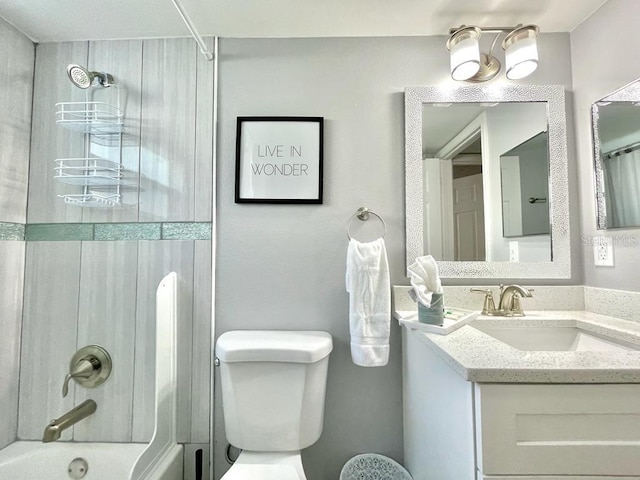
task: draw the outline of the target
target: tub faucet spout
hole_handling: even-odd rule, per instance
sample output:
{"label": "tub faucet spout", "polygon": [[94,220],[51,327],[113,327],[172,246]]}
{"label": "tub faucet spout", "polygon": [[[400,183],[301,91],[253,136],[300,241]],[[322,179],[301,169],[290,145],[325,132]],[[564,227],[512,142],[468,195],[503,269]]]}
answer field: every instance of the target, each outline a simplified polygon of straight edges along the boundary
{"label": "tub faucet spout", "polygon": [[95,412],[97,408],[97,403],[93,400],[89,399],[74,408],[60,417],[51,421],[45,428],[42,441],[46,443],[55,441],[59,439],[63,431],[87,417]]}

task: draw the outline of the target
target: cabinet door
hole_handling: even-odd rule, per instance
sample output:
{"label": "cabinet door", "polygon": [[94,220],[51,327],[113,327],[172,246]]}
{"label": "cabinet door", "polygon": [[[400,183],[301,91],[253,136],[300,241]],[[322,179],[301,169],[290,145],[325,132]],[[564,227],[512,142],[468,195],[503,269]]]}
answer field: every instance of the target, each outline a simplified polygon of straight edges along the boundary
{"label": "cabinet door", "polygon": [[403,327],[403,393],[404,441],[404,464],[415,480],[475,480],[473,403],[473,386],[444,362],[423,342],[424,334]]}
{"label": "cabinet door", "polygon": [[589,475],[593,476],[640,475],[640,385],[533,385],[477,384],[475,391],[477,454],[478,469],[488,478],[492,475]]}

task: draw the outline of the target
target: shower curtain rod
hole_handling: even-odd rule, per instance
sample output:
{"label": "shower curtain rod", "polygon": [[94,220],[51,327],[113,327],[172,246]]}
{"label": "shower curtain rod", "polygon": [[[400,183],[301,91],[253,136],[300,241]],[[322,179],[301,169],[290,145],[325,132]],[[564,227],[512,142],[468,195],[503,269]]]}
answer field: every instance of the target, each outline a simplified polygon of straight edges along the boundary
{"label": "shower curtain rod", "polygon": [[199,47],[202,54],[205,56],[207,60],[212,61],[214,57],[210,50],[197,30],[191,19],[182,5],[179,0],[172,0],[173,3]]}
{"label": "shower curtain rod", "polygon": [[610,159],[616,156],[619,156],[625,153],[629,153],[636,150],[640,148],[640,142],[636,142],[621,148],[618,148],[602,154],[603,159]]}

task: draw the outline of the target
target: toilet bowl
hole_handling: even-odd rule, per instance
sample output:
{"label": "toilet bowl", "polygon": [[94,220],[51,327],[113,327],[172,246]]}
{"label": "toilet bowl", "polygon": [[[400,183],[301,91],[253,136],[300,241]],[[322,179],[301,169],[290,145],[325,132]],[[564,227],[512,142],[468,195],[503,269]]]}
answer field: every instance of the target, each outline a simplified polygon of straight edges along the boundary
{"label": "toilet bowl", "polygon": [[220,336],[216,344],[216,355],[220,363],[220,374],[224,420],[227,439],[230,444],[243,450],[222,480],[306,480],[301,458],[300,451],[316,442],[322,434],[328,360],[332,347],[332,336],[326,332],[316,331],[268,331],[247,330],[227,332]]}

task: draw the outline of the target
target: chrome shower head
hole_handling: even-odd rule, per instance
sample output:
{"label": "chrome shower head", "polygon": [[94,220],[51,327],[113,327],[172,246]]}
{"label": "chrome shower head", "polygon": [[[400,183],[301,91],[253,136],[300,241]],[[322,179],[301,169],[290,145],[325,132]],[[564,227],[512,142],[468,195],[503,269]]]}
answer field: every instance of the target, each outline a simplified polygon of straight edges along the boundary
{"label": "chrome shower head", "polygon": [[104,87],[110,87],[114,82],[113,77],[107,73],[89,71],[81,65],[75,64],[70,64],[67,68],[67,75],[74,85],[82,89],[87,89],[93,84],[93,80],[97,78],[100,85]]}

